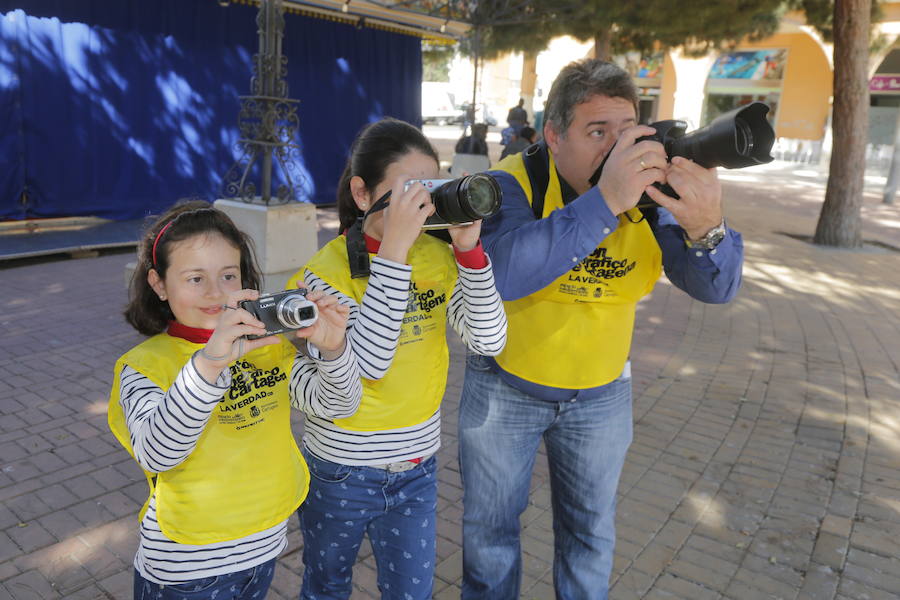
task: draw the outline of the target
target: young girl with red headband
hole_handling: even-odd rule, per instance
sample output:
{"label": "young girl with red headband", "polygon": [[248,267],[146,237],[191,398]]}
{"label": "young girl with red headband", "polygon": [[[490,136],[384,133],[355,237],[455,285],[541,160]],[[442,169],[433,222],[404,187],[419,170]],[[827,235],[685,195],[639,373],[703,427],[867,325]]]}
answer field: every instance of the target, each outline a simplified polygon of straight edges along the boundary
{"label": "young girl with red headband", "polygon": [[139,264],[132,279],[126,320],[141,333],[151,337],[124,354],[116,364],[109,406],[109,423],[114,434],[145,471],[151,492],[140,514],[140,540],[135,560],[134,599],[259,599],[265,597],[274,572],[275,559],[286,546],[286,521],[307,495],[310,474],[291,434],[290,405],[324,418],[352,417],[362,396],[358,368],[344,334],[349,311],[328,294],[312,291],[306,297],[317,305],[319,317],[314,324],[291,335],[307,340],[307,354],[298,353],[291,343],[278,336],[249,339],[265,333],[264,325],[238,303],[259,298],[260,276],[247,239],[224,214],[202,201],[175,206],[151,227],[139,251]]}

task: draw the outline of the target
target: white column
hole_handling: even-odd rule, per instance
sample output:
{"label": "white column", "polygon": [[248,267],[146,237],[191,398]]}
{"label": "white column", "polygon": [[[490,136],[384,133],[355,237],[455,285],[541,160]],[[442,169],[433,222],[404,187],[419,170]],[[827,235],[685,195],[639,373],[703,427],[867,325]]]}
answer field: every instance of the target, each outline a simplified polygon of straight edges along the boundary
{"label": "white column", "polygon": [[246,233],[253,241],[257,258],[263,277],[262,291],[273,292],[282,290],[290,277],[304,265],[318,249],[316,211],[315,205],[309,203],[291,202],[282,205],[270,206],[220,199],[213,205],[227,214],[241,231]]}
{"label": "white column", "polygon": [[689,131],[700,127],[703,107],[705,99],[705,91],[706,81],[711,68],[717,56],[711,53],[706,56],[698,58],[685,57],[680,48],[671,52],[671,56],[676,72],[676,87],[673,112],[673,117],[687,122]]}

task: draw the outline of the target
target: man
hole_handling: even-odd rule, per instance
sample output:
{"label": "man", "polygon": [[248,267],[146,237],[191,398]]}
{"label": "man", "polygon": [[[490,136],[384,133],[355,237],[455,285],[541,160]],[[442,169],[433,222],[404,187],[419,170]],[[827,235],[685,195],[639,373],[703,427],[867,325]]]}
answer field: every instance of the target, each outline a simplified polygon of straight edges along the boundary
{"label": "man", "polygon": [[[632,435],[631,385],[629,355],[637,300],[650,292],[663,267],[670,281],[700,301],[715,303],[730,301],[740,285],[743,250],[740,234],[725,227],[717,173],[678,156],[669,163],[660,142],[636,139],[655,133],[652,128],[636,125],[638,92],[626,72],[611,64],[591,59],[570,64],[561,71],[551,89],[545,110],[544,142],[531,151],[510,156],[492,171],[505,194],[501,212],[483,225],[482,236],[508,316],[508,343],[497,359],[469,355],[459,417],[460,464],[464,488],[463,546],[464,560],[463,598],[518,599],[521,574],[519,516],[527,506],[530,477],[540,441],[544,439],[549,463],[555,540],[554,583],[558,599],[606,599],[613,558],[616,487]],[[643,212],[635,206],[645,191],[660,206]],[[681,198],[670,198],[651,184],[667,182]],[[589,180],[608,155],[597,185]]]}
{"label": "man", "polygon": [[455,153],[488,155],[489,150],[487,145],[486,138],[488,131],[488,126],[484,123],[477,123],[472,126],[471,135],[461,137],[456,143],[455,148]]}
{"label": "man", "polygon": [[528,117],[527,112],[524,108],[524,99],[520,98],[517,105],[509,109],[507,117],[507,123],[514,131],[517,135],[521,129],[527,124]]}
{"label": "man", "polygon": [[528,126],[524,126],[513,138],[503,149],[500,156],[501,160],[511,154],[519,153],[535,143],[537,138],[536,130]]}

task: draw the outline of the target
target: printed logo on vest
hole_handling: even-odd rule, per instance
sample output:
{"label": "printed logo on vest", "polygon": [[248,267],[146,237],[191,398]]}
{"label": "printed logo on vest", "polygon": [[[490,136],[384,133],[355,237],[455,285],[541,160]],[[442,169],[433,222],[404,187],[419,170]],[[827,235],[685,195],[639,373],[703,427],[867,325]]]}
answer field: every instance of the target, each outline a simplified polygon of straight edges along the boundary
{"label": "printed logo on vest", "polygon": [[420,340],[424,333],[436,329],[437,325],[433,323],[426,322],[435,319],[431,313],[446,302],[446,293],[437,294],[437,289],[429,287],[421,291],[416,282],[410,282],[409,296],[400,334],[400,345]]}
{"label": "printed logo on vest", "polygon": [[[636,267],[638,261],[634,260],[629,263],[627,258],[617,259],[608,255],[606,247],[598,247],[578,264],[573,267],[569,276],[569,281],[593,284],[609,285],[604,280],[620,278],[624,277]],[[594,294],[598,298],[602,293]]]}
{"label": "printed logo on vest", "polygon": [[[261,400],[274,396],[272,389],[281,382],[286,381],[288,375],[276,366],[269,370],[261,369],[244,359],[237,362],[230,366],[232,381],[229,391],[219,403],[219,423],[238,425],[237,430],[262,422],[263,418],[250,424],[246,422],[251,419],[256,419],[266,412],[277,407],[277,401],[268,401],[261,406],[255,403]],[[243,409],[249,406],[248,417]]]}

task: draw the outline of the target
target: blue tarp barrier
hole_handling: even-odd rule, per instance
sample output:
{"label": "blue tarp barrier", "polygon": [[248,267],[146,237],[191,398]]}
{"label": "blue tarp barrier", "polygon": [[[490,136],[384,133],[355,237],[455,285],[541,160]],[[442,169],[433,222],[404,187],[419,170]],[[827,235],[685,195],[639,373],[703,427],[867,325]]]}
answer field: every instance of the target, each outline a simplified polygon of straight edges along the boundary
{"label": "blue tarp barrier", "polygon": [[[216,0],[18,0],[0,0],[0,219],[92,215],[121,221],[160,212],[178,199],[193,196],[212,200],[219,196],[224,175],[240,154],[236,148],[239,95],[249,95],[253,61],[258,42],[255,6],[220,6]],[[283,52],[288,59],[288,97],[299,100],[300,171],[304,173],[303,198],[316,203],[334,202],[335,187],[354,136],[364,124],[387,114],[416,124],[420,123],[421,41],[412,36],[287,14]]]}

